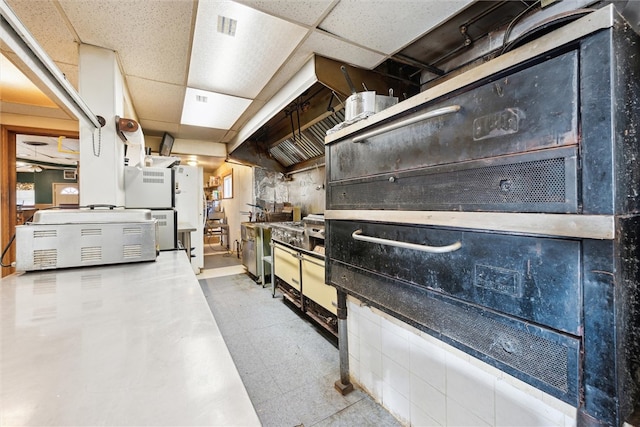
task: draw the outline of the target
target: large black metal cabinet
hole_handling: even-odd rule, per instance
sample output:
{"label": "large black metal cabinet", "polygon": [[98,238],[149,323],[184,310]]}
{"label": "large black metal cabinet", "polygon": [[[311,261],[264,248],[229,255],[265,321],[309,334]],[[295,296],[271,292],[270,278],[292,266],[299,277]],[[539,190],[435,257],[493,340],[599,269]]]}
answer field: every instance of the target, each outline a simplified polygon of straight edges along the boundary
{"label": "large black metal cabinet", "polygon": [[365,121],[327,137],[326,282],[577,407],[579,425],[620,425],[637,410],[640,375],[640,179],[638,129],[640,89],[639,38],[618,15],[611,5],[518,49],[452,79]]}

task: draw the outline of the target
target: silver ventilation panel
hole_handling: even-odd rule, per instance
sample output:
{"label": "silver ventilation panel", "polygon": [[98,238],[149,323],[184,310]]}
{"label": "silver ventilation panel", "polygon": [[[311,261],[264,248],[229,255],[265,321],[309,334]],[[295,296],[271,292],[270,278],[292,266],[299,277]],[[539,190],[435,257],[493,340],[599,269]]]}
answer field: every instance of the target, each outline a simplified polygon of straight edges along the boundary
{"label": "silver ventilation panel", "polygon": [[312,161],[317,162],[324,154],[324,140],[327,131],[345,120],[344,105],[347,98],[352,94],[352,90],[341,69],[344,65],[356,88],[364,87],[379,94],[388,94],[390,89],[397,93],[403,93],[407,91],[406,83],[386,74],[358,68],[331,59],[315,56],[254,116],[238,134],[228,150],[230,159],[285,173],[305,166],[305,162]]}
{"label": "silver ventilation panel", "polygon": [[297,132],[269,149],[269,154],[283,166],[288,167],[324,155],[324,139],[328,130],[344,121],[344,110],[340,110],[328,117],[300,132]]}

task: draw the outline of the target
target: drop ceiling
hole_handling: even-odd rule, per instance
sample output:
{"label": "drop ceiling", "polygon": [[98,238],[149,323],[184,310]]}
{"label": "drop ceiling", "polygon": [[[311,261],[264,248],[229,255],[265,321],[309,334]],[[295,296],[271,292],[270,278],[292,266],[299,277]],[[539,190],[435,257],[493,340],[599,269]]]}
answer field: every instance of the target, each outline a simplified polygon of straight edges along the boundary
{"label": "drop ceiling", "polygon": [[79,139],[60,137],[49,137],[19,134],[16,137],[16,161],[18,171],[32,171],[33,167],[38,166],[45,169],[75,169],[79,158]]}
{"label": "drop ceiling", "polygon": [[[6,0],[8,4],[73,85],[78,86],[78,45],[84,43],[116,51],[137,116],[146,135],[158,136],[167,130],[179,139],[226,143],[231,142],[243,125],[315,54],[363,68],[374,68],[440,23],[467,6],[471,1],[401,1],[319,0],[305,1],[273,0],[208,1],[164,0]],[[201,124],[182,123],[185,98],[190,91],[204,91],[226,100],[226,105],[238,104],[226,121]],[[235,36],[217,32],[219,16],[236,20]],[[20,104],[3,100],[3,113],[21,109]],[[3,52],[12,60],[11,52]]]}
{"label": "drop ceiling", "polygon": [[[222,143],[234,147],[254,132],[255,119],[314,55],[331,59],[336,62],[402,78],[413,83],[416,92],[424,89],[429,80],[458,67],[445,56],[485,40],[489,52],[499,41],[490,32],[517,20],[521,13],[538,2],[530,1],[418,0],[226,0],[1,0],[9,5],[74,87],[78,86],[78,45],[89,44],[115,51],[138,120],[147,137],[158,137],[167,131],[177,138],[200,144]],[[3,94],[2,113],[60,116],[61,109],[31,105],[26,101],[13,99]],[[204,123],[187,117],[188,110],[206,108]],[[566,0],[554,3],[566,8],[580,7],[589,0]],[[461,30],[463,24],[472,38],[469,44]],[[15,56],[2,45],[3,53],[15,62]],[[521,29],[519,25],[512,29],[514,38]]]}

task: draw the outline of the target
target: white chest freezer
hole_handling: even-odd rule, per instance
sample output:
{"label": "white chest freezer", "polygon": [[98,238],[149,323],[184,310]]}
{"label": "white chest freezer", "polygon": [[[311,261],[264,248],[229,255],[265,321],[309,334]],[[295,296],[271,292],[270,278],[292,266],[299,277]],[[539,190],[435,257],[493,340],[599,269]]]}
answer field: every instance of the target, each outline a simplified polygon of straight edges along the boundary
{"label": "white chest freezer", "polygon": [[124,263],[155,260],[159,250],[157,221],[153,218],[150,210],[144,209],[72,209],[68,210],[43,210],[35,213],[33,222],[16,227],[16,270],[27,271]]}

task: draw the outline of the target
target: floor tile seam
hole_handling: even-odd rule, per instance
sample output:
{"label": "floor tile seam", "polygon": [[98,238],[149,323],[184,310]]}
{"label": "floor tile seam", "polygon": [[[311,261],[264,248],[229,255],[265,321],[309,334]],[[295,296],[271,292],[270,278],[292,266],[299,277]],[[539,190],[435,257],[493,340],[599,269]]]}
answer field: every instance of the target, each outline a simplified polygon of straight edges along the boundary
{"label": "floor tile seam", "polygon": [[[279,393],[278,395],[273,396],[273,393],[271,399],[269,399],[259,402],[261,404],[277,398],[278,397],[283,397],[289,391],[283,391],[279,385],[274,377],[273,373],[267,370],[267,371],[263,372],[268,375],[269,379],[271,385],[276,387]],[[240,376],[244,384],[245,378],[245,377],[254,376],[251,374],[245,373],[244,376],[241,372]]]}
{"label": "floor tile seam", "polygon": [[352,403],[349,403],[348,405],[334,413],[310,425],[309,427],[313,427],[330,419],[333,417],[337,416],[350,408],[354,405],[364,400],[365,396],[364,395]]}

